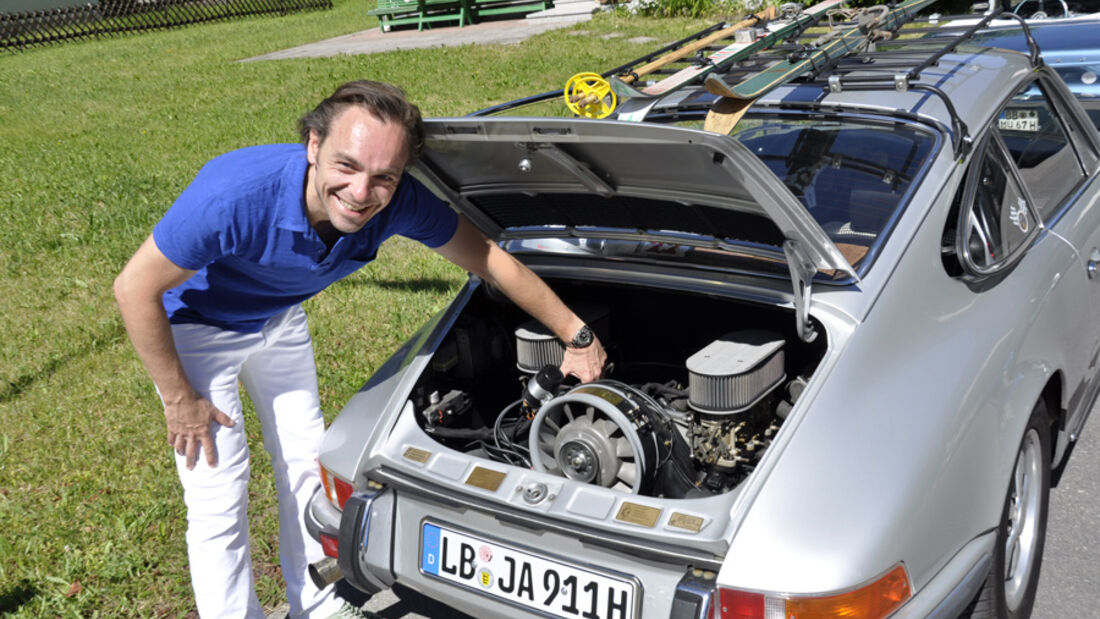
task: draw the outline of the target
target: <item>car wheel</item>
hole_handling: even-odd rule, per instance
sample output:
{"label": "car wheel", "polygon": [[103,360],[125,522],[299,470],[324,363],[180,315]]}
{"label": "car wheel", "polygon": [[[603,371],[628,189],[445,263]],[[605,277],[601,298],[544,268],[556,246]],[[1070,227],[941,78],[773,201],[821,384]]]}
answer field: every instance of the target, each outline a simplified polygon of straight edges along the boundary
{"label": "car wheel", "polygon": [[998,527],[991,572],[978,598],[971,617],[994,617],[998,619],[1022,619],[1030,616],[1035,601],[1044,546],[1050,487],[1050,432],[1046,404],[1041,400],[1034,408],[1020,444]]}

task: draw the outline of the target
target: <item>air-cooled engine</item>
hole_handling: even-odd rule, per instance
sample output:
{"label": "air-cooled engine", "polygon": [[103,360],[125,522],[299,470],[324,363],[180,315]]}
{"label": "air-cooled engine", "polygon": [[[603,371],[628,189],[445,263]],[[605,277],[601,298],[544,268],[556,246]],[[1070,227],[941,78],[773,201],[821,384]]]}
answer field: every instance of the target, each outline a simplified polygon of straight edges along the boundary
{"label": "air-cooled engine", "polygon": [[[750,473],[771,442],[803,384],[801,367],[793,370],[787,351],[791,338],[778,330],[748,328],[721,334],[690,353],[648,362],[630,358],[662,350],[660,346],[632,342],[622,347],[612,336],[616,310],[601,303],[574,303],[576,312],[592,327],[614,360],[601,380],[582,385],[558,372],[565,346],[537,321],[528,321],[510,329],[515,351],[511,363],[482,361],[479,367],[455,360],[432,365],[443,372],[423,381],[414,402],[419,406],[422,429],[450,447],[495,460],[625,492],[677,498],[728,492]],[[443,359],[474,355],[483,360],[485,354],[462,349],[480,344],[500,347],[493,328],[480,321],[459,321],[445,345]],[[496,410],[479,409],[478,402],[498,396],[491,384],[515,394]],[[446,368],[463,368],[464,380],[441,380],[457,372]],[[455,386],[444,391],[439,386],[453,381]]]}

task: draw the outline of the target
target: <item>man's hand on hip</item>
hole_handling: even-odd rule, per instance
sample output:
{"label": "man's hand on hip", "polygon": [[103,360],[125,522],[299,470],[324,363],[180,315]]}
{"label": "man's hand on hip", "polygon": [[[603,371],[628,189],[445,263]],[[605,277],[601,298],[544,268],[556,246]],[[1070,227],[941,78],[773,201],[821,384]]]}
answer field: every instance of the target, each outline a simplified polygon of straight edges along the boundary
{"label": "man's hand on hip", "polygon": [[205,398],[198,397],[171,404],[166,403],[164,410],[168,433],[168,442],[178,454],[186,456],[186,465],[189,470],[193,469],[198,459],[198,451],[200,447],[205,454],[208,465],[214,468],[217,464],[217,453],[211,429],[211,422],[215,421],[225,427],[233,427],[235,422]]}
{"label": "man's hand on hip", "polygon": [[168,443],[181,455],[186,455],[187,469],[193,469],[198,457],[198,450],[202,447],[211,468],[217,465],[217,455],[210,427],[212,420],[230,428],[235,423],[208,400],[199,396],[190,384],[175,348],[170,324],[162,303],[162,297],[165,292],[189,279],[196,272],[176,265],[162,253],[150,234],[115,280],[114,290],[128,334],[138,354],[162,396],[168,433]]}

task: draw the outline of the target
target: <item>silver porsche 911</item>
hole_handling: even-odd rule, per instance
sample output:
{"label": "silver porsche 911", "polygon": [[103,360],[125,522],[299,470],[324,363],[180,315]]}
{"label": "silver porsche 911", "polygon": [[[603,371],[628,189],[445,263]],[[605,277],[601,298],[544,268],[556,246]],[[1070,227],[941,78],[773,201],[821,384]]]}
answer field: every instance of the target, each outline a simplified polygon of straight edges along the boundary
{"label": "silver porsche 911", "polygon": [[595,330],[613,362],[601,380],[577,385],[559,375],[563,344],[491,287],[473,277],[454,301],[398,350],[348,403],[326,434],[320,459],[324,484],[305,512],[306,521],[332,558],[315,566],[320,581],[341,577],[369,593],[399,583],[476,617],[548,616],[584,619],[846,617],[1027,617],[1033,604],[1043,551],[1049,492],[1097,395],[1100,352],[1100,137],[1071,92],[1038,55],[961,45],[901,42],[853,57],[762,96],[728,135],[703,129],[715,96],[687,87],[655,103],[642,121],[482,116],[428,121],[427,150],[416,171],[435,191],[541,276]]}

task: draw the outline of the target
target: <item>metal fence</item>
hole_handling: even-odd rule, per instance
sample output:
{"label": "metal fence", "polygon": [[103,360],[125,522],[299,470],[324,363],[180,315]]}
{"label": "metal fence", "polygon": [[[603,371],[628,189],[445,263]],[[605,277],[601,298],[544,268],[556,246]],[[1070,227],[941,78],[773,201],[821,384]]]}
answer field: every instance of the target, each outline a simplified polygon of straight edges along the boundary
{"label": "metal fence", "polygon": [[119,35],[133,32],[171,28],[193,24],[263,14],[286,14],[297,11],[332,8],[332,0],[99,0],[76,6],[52,8],[14,13],[0,13],[0,49],[14,50],[68,40]]}

